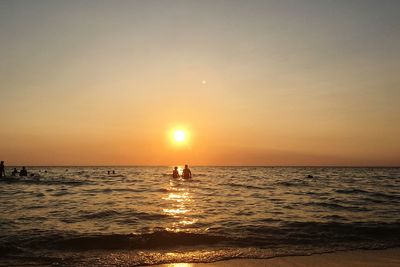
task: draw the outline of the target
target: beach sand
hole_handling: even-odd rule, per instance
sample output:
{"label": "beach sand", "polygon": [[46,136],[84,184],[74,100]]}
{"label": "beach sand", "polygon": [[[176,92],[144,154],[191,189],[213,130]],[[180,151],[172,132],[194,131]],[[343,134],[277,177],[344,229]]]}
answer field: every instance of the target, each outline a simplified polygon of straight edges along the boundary
{"label": "beach sand", "polygon": [[358,267],[400,267],[400,248],[394,248],[396,249],[378,250],[361,250],[353,251],[318,254],[307,256],[295,256],[279,257],[268,259],[236,259],[211,263],[180,263],[159,265],[155,265],[159,267],[238,267],[250,267],[263,266],[268,267],[272,266],[277,267],[318,267],[322,266],[327,267],[341,267],[345,266]]}

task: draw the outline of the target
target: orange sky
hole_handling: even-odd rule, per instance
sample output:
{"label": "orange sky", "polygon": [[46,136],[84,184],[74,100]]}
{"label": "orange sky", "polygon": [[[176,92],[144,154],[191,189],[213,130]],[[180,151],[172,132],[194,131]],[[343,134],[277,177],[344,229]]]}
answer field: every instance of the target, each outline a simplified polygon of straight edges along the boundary
{"label": "orange sky", "polygon": [[[396,2],[367,1],[361,7],[358,1],[323,2],[303,1],[104,1],[55,2],[51,1],[3,1],[0,13],[0,33],[2,37],[0,44],[0,84],[1,96],[0,159],[11,165],[171,165],[189,163],[193,165],[400,165],[400,94],[399,57],[400,37],[398,33],[400,4]],[[179,146],[170,140],[170,131],[177,127],[185,128],[190,137],[186,144]]]}

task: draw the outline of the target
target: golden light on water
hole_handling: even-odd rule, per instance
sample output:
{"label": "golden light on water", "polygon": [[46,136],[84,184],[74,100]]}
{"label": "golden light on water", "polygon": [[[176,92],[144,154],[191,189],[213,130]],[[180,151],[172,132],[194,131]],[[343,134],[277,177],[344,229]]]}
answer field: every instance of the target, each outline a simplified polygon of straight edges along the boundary
{"label": "golden light on water", "polygon": [[189,191],[188,192],[188,188],[184,188],[177,186],[174,182],[170,181],[170,190],[173,191],[163,196],[162,199],[166,201],[167,206],[162,209],[164,213],[174,218],[174,222],[168,227],[165,229],[169,231],[179,232],[183,230],[187,227],[191,225],[196,223],[199,219],[192,218],[192,205],[194,204]]}
{"label": "golden light on water", "polygon": [[165,266],[170,267],[190,267],[194,266],[193,264],[189,263],[174,263],[172,264],[168,264]]}
{"label": "golden light on water", "polygon": [[195,219],[188,220],[190,219],[186,220],[181,220],[179,223],[179,224],[184,225],[191,225],[197,222],[199,220]]}
{"label": "golden light on water", "polygon": [[164,212],[172,215],[180,214],[188,212],[190,210],[179,208],[175,208],[177,209],[163,209]]}
{"label": "golden light on water", "polygon": [[175,215],[187,213],[191,209],[186,208],[185,202],[190,202],[189,196],[189,192],[179,192],[177,193],[171,193],[166,197],[163,198],[164,200],[168,200],[173,202],[172,207],[170,208],[163,209],[163,213],[164,212],[170,215]]}
{"label": "golden light on water", "polygon": [[188,201],[188,192],[183,192],[185,193],[171,193],[167,196],[169,197],[163,198],[169,200],[173,200],[177,202],[181,202]]}

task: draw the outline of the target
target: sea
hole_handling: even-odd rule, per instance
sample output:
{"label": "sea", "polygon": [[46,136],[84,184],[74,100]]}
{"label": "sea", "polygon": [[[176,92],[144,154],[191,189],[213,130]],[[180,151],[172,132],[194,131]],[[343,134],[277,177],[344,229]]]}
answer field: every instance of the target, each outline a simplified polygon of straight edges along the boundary
{"label": "sea", "polygon": [[[53,266],[137,266],[185,262],[211,262],[236,258],[267,258],[291,255],[307,255],[319,253],[360,249],[382,249],[400,246],[400,168],[300,167],[191,167],[193,178],[189,180],[171,178],[172,167],[65,167],[27,167],[34,176],[10,178],[0,180],[0,266],[26,265]],[[6,168],[7,175],[11,174],[12,168]]]}

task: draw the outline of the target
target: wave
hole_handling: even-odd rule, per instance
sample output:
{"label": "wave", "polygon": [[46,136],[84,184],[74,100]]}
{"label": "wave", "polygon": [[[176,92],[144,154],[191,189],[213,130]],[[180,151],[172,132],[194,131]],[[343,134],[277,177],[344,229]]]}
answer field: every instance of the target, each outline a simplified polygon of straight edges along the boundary
{"label": "wave", "polygon": [[11,254],[13,254],[23,252],[23,250],[19,248],[17,247],[19,246],[14,246],[7,244],[0,244],[0,253],[4,255]]}
{"label": "wave", "polygon": [[339,203],[323,202],[312,202],[305,204],[307,205],[314,206],[326,208],[333,210],[344,210],[356,212],[360,212],[369,211],[369,209],[365,207],[356,206],[350,205],[352,206],[337,204]]}
{"label": "wave", "polygon": [[390,201],[400,201],[400,196],[393,194],[378,192],[372,192],[359,189],[337,189],[339,190],[335,190],[335,192],[343,194],[361,194],[367,196],[369,196],[363,200],[366,200],[379,203],[381,202]]}
{"label": "wave", "polygon": [[62,221],[66,223],[71,223],[84,222],[90,220],[116,219],[122,222],[129,220],[138,220],[136,221],[143,220],[161,220],[169,217],[167,216],[169,215],[144,212],[132,210],[123,210],[119,211],[110,209],[109,210],[93,211],[94,212],[86,211],[82,211],[83,214],[80,214],[79,216],[63,218]]}
{"label": "wave", "polygon": [[375,198],[388,200],[393,201],[400,201],[400,196],[395,195],[391,195],[379,192],[374,192],[369,194],[370,196]]}
{"label": "wave", "polygon": [[226,185],[233,187],[240,187],[250,189],[264,189],[266,188],[252,185],[241,184],[233,183],[229,183]]}
{"label": "wave", "polygon": [[103,211],[91,213],[89,213],[87,214],[81,215],[82,218],[87,219],[94,219],[101,218],[112,217],[120,214],[119,212],[112,210],[107,210]]}
{"label": "wave", "polygon": [[36,239],[29,241],[30,248],[43,249],[70,250],[96,250],[100,249],[105,250],[113,250],[150,249],[169,248],[183,246],[193,246],[219,244],[230,239],[225,237],[201,234],[180,232],[158,231],[158,232],[134,235],[136,234],[116,234],[94,235],[90,235],[71,237],[65,237],[62,235],[57,235],[47,236],[46,238]]}
{"label": "wave", "polygon": [[359,193],[364,194],[364,193],[368,193],[370,192],[363,190],[354,188],[350,188],[348,189],[342,189],[334,190],[338,193],[345,194],[355,194]]}
{"label": "wave", "polygon": [[2,183],[11,183],[26,184],[47,185],[72,185],[76,186],[81,185],[86,185],[91,183],[88,181],[84,181],[69,179],[62,178],[58,179],[38,178],[39,177],[25,178],[12,178],[0,179],[1,184]]}
{"label": "wave", "polygon": [[[177,232],[161,230],[150,233],[136,234],[91,234],[45,233],[32,234],[30,238],[25,234],[22,238],[12,237],[0,238],[0,250],[4,253],[15,253],[22,248],[66,250],[115,250],[166,249],[176,247],[187,247],[192,248],[203,246],[238,248],[252,247],[257,248],[274,248],[303,245],[311,246],[316,248],[349,247],[353,248],[371,246],[387,247],[400,246],[400,223],[384,224],[346,223],[290,222],[274,226],[264,227],[255,225],[243,227],[227,232],[212,231],[203,233]],[[104,213],[99,213],[91,216],[110,216],[108,211]],[[14,240],[11,242],[2,242],[6,240]]]}
{"label": "wave", "polygon": [[276,185],[281,186],[290,187],[295,186],[299,186],[303,187],[305,186],[309,186],[309,182],[305,180],[295,179],[294,179],[290,181],[280,181],[275,183]]}

